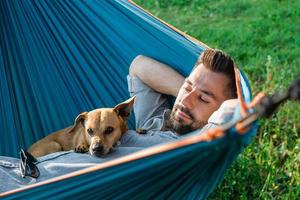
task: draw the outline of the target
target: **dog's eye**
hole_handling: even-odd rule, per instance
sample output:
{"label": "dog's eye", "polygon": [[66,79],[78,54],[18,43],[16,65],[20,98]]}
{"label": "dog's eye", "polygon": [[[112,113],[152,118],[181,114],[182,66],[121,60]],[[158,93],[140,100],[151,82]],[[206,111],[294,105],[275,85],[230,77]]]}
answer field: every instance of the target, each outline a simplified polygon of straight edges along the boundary
{"label": "dog's eye", "polygon": [[114,128],[112,127],[107,127],[105,130],[105,134],[109,134],[113,132],[114,130]]}
{"label": "dog's eye", "polygon": [[93,133],[93,129],[89,128],[88,127],[87,131],[91,136]]}

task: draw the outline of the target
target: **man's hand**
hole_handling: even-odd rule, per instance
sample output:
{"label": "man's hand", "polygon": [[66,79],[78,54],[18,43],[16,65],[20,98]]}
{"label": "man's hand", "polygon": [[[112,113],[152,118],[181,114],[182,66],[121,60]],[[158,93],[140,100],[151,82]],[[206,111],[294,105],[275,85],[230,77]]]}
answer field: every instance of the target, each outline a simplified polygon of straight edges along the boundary
{"label": "man's hand", "polygon": [[130,76],[136,76],[149,86],[154,90],[160,93],[171,95],[176,97],[178,93],[180,88],[184,82],[184,77],[170,67],[151,58],[142,55],[138,55],[132,62],[130,66],[129,73]]}

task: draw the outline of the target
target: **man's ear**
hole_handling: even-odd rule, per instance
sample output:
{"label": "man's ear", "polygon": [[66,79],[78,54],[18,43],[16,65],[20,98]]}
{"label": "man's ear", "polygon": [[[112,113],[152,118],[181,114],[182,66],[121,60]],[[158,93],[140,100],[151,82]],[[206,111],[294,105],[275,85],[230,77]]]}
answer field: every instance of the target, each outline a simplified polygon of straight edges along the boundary
{"label": "man's ear", "polygon": [[134,96],[129,99],[115,106],[113,110],[120,116],[125,120],[127,120],[132,110],[133,106],[136,96]]}
{"label": "man's ear", "polygon": [[68,132],[72,132],[73,131],[77,128],[79,124],[82,124],[84,127],[84,122],[86,119],[88,112],[83,112],[77,116],[73,125],[69,130]]}

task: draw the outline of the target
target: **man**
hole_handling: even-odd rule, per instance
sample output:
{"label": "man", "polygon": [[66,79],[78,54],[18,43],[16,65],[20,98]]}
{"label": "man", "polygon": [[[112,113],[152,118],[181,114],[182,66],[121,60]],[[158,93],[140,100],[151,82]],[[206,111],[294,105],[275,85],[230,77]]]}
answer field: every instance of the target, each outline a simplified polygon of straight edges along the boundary
{"label": "man", "polygon": [[[134,107],[134,112],[136,120],[136,128],[144,131],[141,132],[149,134],[154,137],[136,137],[129,134],[125,135],[122,143],[135,145],[143,142],[142,140],[150,146],[156,143],[160,143],[165,140],[166,141],[171,138],[176,139],[180,136],[195,130],[202,128],[201,131],[209,129],[226,122],[232,117],[234,109],[237,104],[236,100],[237,96],[235,81],[234,64],[233,60],[227,55],[220,50],[210,49],[206,49],[202,54],[194,69],[186,79],[170,67],[151,58],[140,55],[135,58],[132,62],[129,70],[128,83],[129,91],[131,96],[136,95]],[[169,94],[177,98],[172,110],[168,110],[169,106],[167,97]]]}
{"label": "man", "polygon": [[[221,124],[231,118],[236,104],[236,100],[228,100],[236,97],[236,90],[233,66],[233,62],[230,57],[218,50],[208,49],[202,53],[201,57],[195,68],[189,76],[185,79],[179,74],[168,66],[150,58],[143,56],[136,57],[131,64],[128,79],[130,96],[136,95],[134,109],[137,128],[145,130],[143,134],[138,134],[134,131],[129,131],[121,138],[121,145],[106,157],[101,159],[85,154],[79,154],[72,152],[59,152],[40,157],[37,165],[42,176],[35,180],[29,177],[16,179],[10,177],[19,177],[19,159],[0,156],[0,177],[6,184],[0,187],[0,193],[6,191],[28,185],[28,180],[35,182],[41,181],[84,168],[91,165],[110,160],[135,152],[154,145],[174,141],[184,134],[197,129],[205,130]],[[172,111],[168,110],[169,106],[167,99],[167,95],[172,95],[177,97]]]}

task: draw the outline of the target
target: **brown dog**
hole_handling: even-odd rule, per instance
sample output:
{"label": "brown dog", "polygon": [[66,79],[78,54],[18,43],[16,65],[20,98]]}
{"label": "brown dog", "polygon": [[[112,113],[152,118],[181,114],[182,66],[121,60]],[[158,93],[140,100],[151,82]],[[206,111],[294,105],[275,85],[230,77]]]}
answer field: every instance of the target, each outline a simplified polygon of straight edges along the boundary
{"label": "brown dog", "polygon": [[33,156],[38,157],[55,152],[62,151],[75,150],[75,152],[84,153],[89,151],[91,155],[102,156],[106,155],[119,140],[124,133],[128,130],[127,124],[127,120],[132,109],[135,97],[133,97],[119,104],[113,108],[106,108],[96,109],[89,112],[84,112],[78,115],[73,126],[64,129],[51,134],[33,144],[28,150]]}

